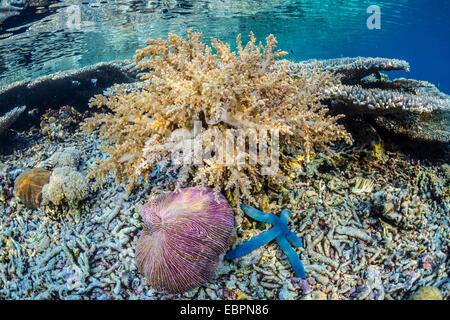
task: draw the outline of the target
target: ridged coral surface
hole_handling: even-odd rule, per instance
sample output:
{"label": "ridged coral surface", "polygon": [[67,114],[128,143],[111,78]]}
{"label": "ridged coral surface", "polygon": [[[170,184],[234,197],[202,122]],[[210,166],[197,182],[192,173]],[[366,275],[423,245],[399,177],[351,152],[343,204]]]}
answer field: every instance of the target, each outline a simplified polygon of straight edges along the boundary
{"label": "ridged coral surface", "polygon": [[138,242],[136,250],[137,263],[141,272],[145,274],[153,288],[160,292],[179,293],[191,290],[203,284],[211,279],[215,272],[218,264],[219,256],[225,252],[234,224],[233,220],[232,209],[223,196],[220,197],[220,203],[216,202],[213,191],[208,188],[204,190],[195,187],[183,189],[179,192],[171,192],[149,201],[144,207],[141,214],[144,222],[144,229]]}
{"label": "ridged coral surface", "polygon": [[20,106],[22,107],[17,107],[12,110],[8,112],[4,115],[0,117],[0,136],[5,134],[5,133],[10,126],[17,120],[26,109],[26,106]]}
{"label": "ridged coral surface", "polygon": [[[212,152],[217,156],[211,159],[204,157],[197,163],[193,161],[184,166],[185,174],[191,174],[199,185],[213,187],[217,196],[222,190],[234,192],[236,202],[241,198],[256,205],[254,192],[269,179],[263,173],[262,161],[255,163],[250,162],[250,151],[239,152],[237,144],[226,149],[227,143],[211,143],[213,137],[225,137],[235,129],[249,134],[256,129],[259,133],[279,131],[279,149],[296,155],[303,152],[307,155],[319,148],[327,150],[338,140],[342,139],[351,144],[352,138],[337,121],[343,116],[329,116],[327,108],[320,104],[319,97],[321,90],[332,80],[330,74],[325,72],[309,78],[304,76],[290,77],[285,67],[276,65],[275,60],[287,53],[276,49],[276,38],[269,34],[264,47],[251,33],[249,42],[244,46],[239,35],[236,41],[236,52],[231,51],[230,45],[212,38],[211,47],[201,42],[202,34],[189,31],[187,40],[170,33],[167,40],[147,40],[148,46],[138,51],[136,57],[137,67],[143,71],[144,88],[129,93],[117,87],[115,92],[106,96],[100,95],[91,100],[91,106],[108,107],[112,113],[99,113],[85,121],[83,128],[89,132],[97,131],[104,142],[100,149],[110,156],[100,162],[88,176],[96,178],[100,185],[107,173],[114,173],[118,183],[125,182],[129,191],[136,185],[140,176],[155,170],[160,160],[174,155],[179,143],[172,138],[176,132],[188,132],[193,139],[200,131],[195,128],[194,121],[202,122],[201,140],[205,153]],[[279,184],[286,182],[282,172],[277,171],[269,178]],[[251,140],[261,148],[269,143],[256,134]],[[235,154],[242,154],[239,162]],[[179,179],[179,187],[184,179]]]}
{"label": "ridged coral surface", "polygon": [[41,168],[35,168],[33,169],[28,169],[18,176],[15,181],[15,194],[19,197],[26,207],[33,209],[37,209],[41,203],[42,197],[42,189],[44,185],[48,183],[51,173],[51,172]]}
{"label": "ridged coral surface", "polygon": [[442,294],[438,288],[431,286],[427,287],[423,287],[418,290],[411,296],[410,300],[441,300],[443,299]]}

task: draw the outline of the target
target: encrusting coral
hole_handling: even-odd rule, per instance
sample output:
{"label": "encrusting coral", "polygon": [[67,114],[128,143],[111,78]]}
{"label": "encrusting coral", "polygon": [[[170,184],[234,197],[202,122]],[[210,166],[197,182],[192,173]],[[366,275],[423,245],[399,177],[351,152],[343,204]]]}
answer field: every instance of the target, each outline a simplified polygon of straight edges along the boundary
{"label": "encrusting coral", "polygon": [[[168,40],[147,40],[149,46],[136,52],[137,67],[146,72],[141,79],[146,81],[143,89],[127,92],[117,86],[115,92],[105,96],[96,96],[91,102],[91,106],[107,107],[113,112],[97,114],[85,122],[83,128],[89,132],[99,131],[100,138],[106,140],[101,149],[110,155],[106,160],[99,160],[100,164],[90,174],[101,184],[105,175],[111,172],[115,174],[117,183],[125,182],[130,192],[142,174],[147,173],[176,153],[178,145],[173,138],[178,137],[200,138],[206,154],[214,154],[216,157],[204,158],[198,163],[184,163],[178,186],[192,173],[196,182],[204,186],[214,186],[216,197],[222,189],[234,191],[235,200],[243,198],[250,202],[256,203],[251,193],[266,182],[278,183],[284,180],[280,170],[269,176],[261,175],[262,163],[249,163],[250,151],[243,154],[240,161],[232,156],[237,153],[237,146],[230,150],[223,144],[218,143],[217,137],[225,137],[229,129],[238,129],[248,133],[254,130],[269,132],[278,130],[281,156],[297,154],[303,152],[308,156],[310,152],[320,147],[328,150],[335,140],[343,139],[351,144],[351,137],[337,121],[341,116],[327,116],[328,109],[321,104],[318,96],[327,83],[333,80],[331,75],[325,72],[306,77],[299,76],[295,78],[289,75],[284,64],[276,64],[275,59],[287,54],[279,50],[275,52],[276,40],[272,34],[266,38],[266,46],[257,43],[252,33],[249,41],[244,48],[239,34],[237,38],[237,52],[232,52],[229,45],[211,37],[212,48],[201,42],[202,34],[189,31],[187,40],[171,33]],[[257,133],[251,142],[262,142]],[[223,157],[231,155],[231,162],[223,161]],[[203,123],[201,129],[195,127],[196,121]],[[269,158],[273,155],[269,147]]]}

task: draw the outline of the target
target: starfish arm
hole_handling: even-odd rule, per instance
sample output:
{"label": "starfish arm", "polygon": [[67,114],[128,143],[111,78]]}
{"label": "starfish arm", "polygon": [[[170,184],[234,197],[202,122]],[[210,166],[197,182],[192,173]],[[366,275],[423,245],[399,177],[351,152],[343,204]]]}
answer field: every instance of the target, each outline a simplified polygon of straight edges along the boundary
{"label": "starfish arm", "polygon": [[264,222],[273,224],[272,223],[272,216],[277,218],[276,216],[264,212],[242,203],[240,207],[244,212],[246,214],[255,220]]}
{"label": "starfish arm", "polygon": [[277,242],[286,255],[295,272],[295,273],[299,278],[306,279],[306,276],[304,268],[297,254],[293,248],[290,245],[286,238],[285,239],[283,235],[277,237]]}
{"label": "starfish arm", "polygon": [[233,250],[228,253],[225,257],[225,259],[230,260],[243,256],[249,253],[266,244],[274,239],[280,234],[280,230],[274,227],[267,231],[261,234],[242,244]]}
{"label": "starfish arm", "polygon": [[289,216],[293,213],[285,209],[284,208],[281,212],[280,217],[281,221],[286,224],[288,223]]}
{"label": "starfish arm", "polygon": [[293,246],[298,247],[303,247],[303,244],[301,239],[293,232],[289,230],[289,232],[285,234],[285,235],[287,239]]}

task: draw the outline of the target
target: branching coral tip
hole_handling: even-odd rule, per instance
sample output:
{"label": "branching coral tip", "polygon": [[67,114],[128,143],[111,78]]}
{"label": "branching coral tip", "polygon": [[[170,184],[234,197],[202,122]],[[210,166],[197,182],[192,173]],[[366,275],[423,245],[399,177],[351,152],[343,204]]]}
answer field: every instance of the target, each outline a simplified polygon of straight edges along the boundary
{"label": "branching coral tip", "polygon": [[271,229],[244,243],[228,253],[225,257],[225,259],[230,260],[243,256],[264,245],[275,239],[283,251],[286,255],[294,270],[296,275],[302,279],[306,279],[304,268],[298,256],[295,251],[291,246],[290,243],[296,247],[303,247],[301,239],[293,232],[288,229],[288,219],[291,214],[290,211],[283,209],[280,214],[280,218],[272,214],[263,212],[245,204],[241,204],[241,208],[244,212],[246,214],[255,220],[272,224],[273,226]]}

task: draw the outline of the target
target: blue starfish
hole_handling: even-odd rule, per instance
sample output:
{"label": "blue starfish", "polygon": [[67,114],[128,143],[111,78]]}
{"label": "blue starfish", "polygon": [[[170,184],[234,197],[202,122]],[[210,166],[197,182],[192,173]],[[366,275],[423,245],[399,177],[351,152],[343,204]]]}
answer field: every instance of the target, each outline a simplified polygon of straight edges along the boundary
{"label": "blue starfish", "polygon": [[295,251],[291,246],[289,242],[296,247],[303,247],[301,239],[294,233],[288,229],[288,219],[292,212],[284,209],[281,211],[280,218],[272,214],[263,212],[245,204],[241,204],[241,208],[244,212],[246,214],[255,220],[272,224],[274,226],[267,231],[244,243],[228,253],[225,257],[225,259],[230,260],[243,256],[266,244],[275,239],[288,258],[296,274],[299,278],[306,279],[304,268],[298,256]]}

